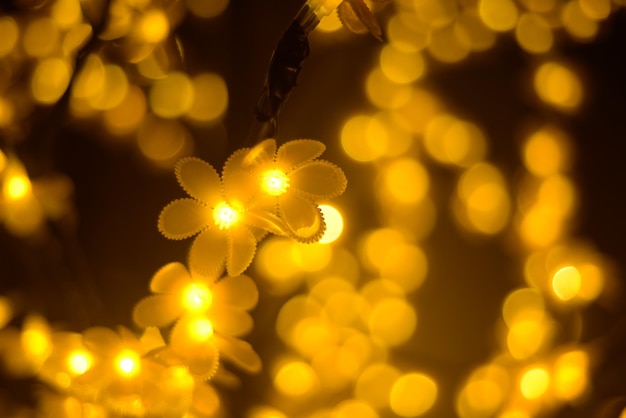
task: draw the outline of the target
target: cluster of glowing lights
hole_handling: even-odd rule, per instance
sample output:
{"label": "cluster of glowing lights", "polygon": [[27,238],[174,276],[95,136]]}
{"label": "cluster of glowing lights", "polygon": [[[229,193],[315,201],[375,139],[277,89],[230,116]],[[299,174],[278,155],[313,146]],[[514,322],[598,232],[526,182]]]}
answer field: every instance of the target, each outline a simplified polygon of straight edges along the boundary
{"label": "cluster of glowing lights", "polygon": [[115,369],[118,374],[122,377],[127,378],[132,378],[136,376],[140,373],[141,369],[141,361],[139,356],[134,350],[124,349],[115,357],[114,362]]}
{"label": "cluster of glowing lights", "polygon": [[197,317],[189,321],[188,328],[189,335],[194,342],[200,343],[208,341],[213,336],[214,332],[214,328],[212,322],[207,318],[201,317]]}
{"label": "cluster of glowing lights", "polygon": [[232,226],[238,221],[239,217],[239,212],[227,203],[227,202],[223,201],[215,206],[212,211],[213,219],[216,226],[220,229],[228,229]]}
{"label": "cluster of glowing lights", "polygon": [[203,312],[211,307],[213,297],[211,291],[205,285],[197,283],[192,283],[185,288],[182,293],[182,304],[185,309],[190,312]]}
{"label": "cluster of glowing lights", "polygon": [[88,371],[92,367],[93,361],[93,357],[89,352],[82,350],[75,350],[68,355],[67,360],[67,364],[69,371],[75,375],[81,375]]}

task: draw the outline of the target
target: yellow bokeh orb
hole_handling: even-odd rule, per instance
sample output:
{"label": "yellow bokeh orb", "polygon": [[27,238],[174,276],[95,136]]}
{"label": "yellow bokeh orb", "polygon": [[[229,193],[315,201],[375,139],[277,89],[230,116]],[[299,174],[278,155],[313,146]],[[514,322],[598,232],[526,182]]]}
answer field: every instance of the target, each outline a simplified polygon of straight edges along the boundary
{"label": "yellow bokeh orb", "polygon": [[421,415],[431,409],[437,399],[438,391],[436,382],[428,376],[422,373],[409,373],[400,377],[394,384],[391,390],[390,397],[390,408],[396,414],[402,417],[416,417]]}

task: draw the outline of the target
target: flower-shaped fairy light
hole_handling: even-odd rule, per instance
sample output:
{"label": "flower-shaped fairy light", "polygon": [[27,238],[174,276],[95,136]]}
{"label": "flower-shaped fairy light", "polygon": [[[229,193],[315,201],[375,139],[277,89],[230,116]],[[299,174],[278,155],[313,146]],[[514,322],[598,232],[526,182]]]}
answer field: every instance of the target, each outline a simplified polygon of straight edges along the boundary
{"label": "flower-shaped fairy light", "polygon": [[239,170],[249,170],[260,186],[260,195],[251,206],[268,210],[277,210],[278,215],[285,225],[290,236],[302,242],[316,242],[325,232],[325,224],[321,211],[317,205],[319,201],[337,197],[343,193],[348,183],[342,169],[327,161],[317,159],[325,149],[325,145],[319,141],[303,139],[289,141],[278,148],[274,139],[266,139],[246,153],[238,165]]}
{"label": "flower-shaped fairy light", "polygon": [[217,370],[219,357],[225,358],[250,371],[256,371],[260,366],[260,360],[248,344],[236,338],[250,331],[252,327],[252,319],[247,311],[255,306],[258,298],[258,291],[253,281],[245,275],[225,278],[219,281],[188,271],[186,267],[180,263],[175,262],[163,266],[153,277],[149,286],[155,294],[144,299],[136,305],[133,316],[136,323],[143,327],[155,326],[163,327],[177,321],[172,330],[168,357],[175,356],[186,365],[192,375],[201,379],[210,378]]}
{"label": "flower-shaped fairy light", "polygon": [[[187,157],[178,161],[175,168],[176,177],[183,188],[192,197],[175,200],[165,207],[160,215],[158,225],[161,232],[167,237],[173,239],[183,239],[198,234],[191,247],[189,258],[191,266],[200,273],[210,276],[218,276],[225,264],[229,276],[238,276],[250,265],[255,253],[257,240],[264,230],[284,235],[280,220],[268,212],[256,212],[247,206],[251,186],[243,183],[233,184],[237,179],[223,183],[214,167],[204,161],[193,157]],[[224,168],[226,172],[229,161]]]}

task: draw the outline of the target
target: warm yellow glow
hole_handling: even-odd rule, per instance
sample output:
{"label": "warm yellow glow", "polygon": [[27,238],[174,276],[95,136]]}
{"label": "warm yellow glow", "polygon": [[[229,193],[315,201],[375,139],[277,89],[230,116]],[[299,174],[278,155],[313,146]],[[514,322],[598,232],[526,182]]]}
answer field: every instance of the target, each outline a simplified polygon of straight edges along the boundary
{"label": "warm yellow glow", "polygon": [[323,204],[325,205],[319,205],[319,208],[322,212],[323,217],[326,224],[326,229],[323,235],[319,241],[320,244],[326,244],[331,243],[335,241],[341,236],[343,229],[344,224],[342,214],[334,207],[329,205]]}
{"label": "warm yellow glow", "polygon": [[9,299],[2,296],[0,296],[0,330],[4,328],[7,323],[12,319],[13,315],[13,308],[12,304]]}
{"label": "warm yellow glow", "polygon": [[322,18],[319,24],[316,29],[316,33],[318,31],[326,33],[334,32],[342,28],[342,24],[339,18],[337,13],[332,13]]}
{"label": "warm yellow glow", "polygon": [[128,349],[124,349],[117,355],[114,361],[114,365],[117,373],[122,377],[126,378],[130,378],[134,377],[139,374],[141,369],[140,358],[138,354],[134,351]]}
{"label": "warm yellow glow", "polygon": [[603,290],[605,281],[604,273],[601,267],[592,263],[586,263],[579,266],[579,270],[581,275],[582,280],[580,290],[578,294],[578,298],[587,301],[595,300]]}
{"label": "warm yellow glow", "polygon": [[182,304],[185,309],[191,312],[204,312],[212,305],[212,293],[208,287],[199,283],[192,283],[183,290]]}
{"label": "warm yellow glow", "polygon": [[213,0],[209,1],[203,0],[185,0],[186,5],[191,12],[195,15],[202,18],[212,18],[217,16],[221,14],[227,7],[229,3],[229,0]]}
{"label": "warm yellow glow", "polygon": [[550,376],[545,368],[539,367],[535,367],[525,371],[520,380],[520,389],[524,397],[530,400],[539,398],[547,392],[550,382]]}
{"label": "warm yellow glow", "polygon": [[545,315],[545,303],[541,294],[536,289],[528,288],[523,288],[511,292],[505,299],[502,310],[504,322],[510,327],[521,321],[535,321],[542,320]]}
{"label": "warm yellow glow", "polygon": [[384,257],[379,267],[381,275],[397,284],[407,293],[416,290],[423,282],[426,276],[428,269],[428,259],[420,247],[410,244],[399,244],[388,247],[384,253]]}
{"label": "warm yellow glow", "polygon": [[556,396],[564,400],[571,401],[576,399],[582,395],[588,385],[588,376],[589,358],[587,353],[581,350],[574,350],[565,353],[558,357],[554,366],[554,373],[553,390]]}
{"label": "warm yellow glow", "polygon": [[424,144],[429,155],[437,161],[446,164],[452,164],[466,167],[479,162],[485,157],[487,145],[485,137],[481,130],[475,125],[471,123],[459,120],[452,116],[447,114],[443,114],[436,117],[431,120],[426,127],[424,135]]}
{"label": "warm yellow glow", "polygon": [[437,397],[438,390],[435,381],[427,375],[420,373],[409,373],[402,376],[396,381],[391,390],[390,397],[390,408],[396,414],[402,417],[415,417],[423,414],[429,410],[433,405]]}
{"label": "warm yellow glow", "polygon": [[291,397],[296,397],[306,395],[312,393],[319,385],[318,379],[313,369],[309,364],[302,361],[289,361],[279,367],[274,377],[273,382],[275,388],[284,395]]}
{"label": "warm yellow glow", "polygon": [[518,17],[518,11],[516,6],[512,0],[480,0],[478,10],[481,18],[486,26],[495,31],[507,31],[514,28]]}
{"label": "warm yellow glow", "polygon": [[380,108],[385,109],[396,109],[407,103],[411,95],[411,87],[407,84],[399,84],[392,81],[385,75],[380,67],[376,67],[369,75],[366,80],[366,93],[371,103]]}
{"label": "warm yellow glow", "polygon": [[127,94],[129,87],[128,79],[125,71],[120,66],[113,64],[107,64],[98,69],[97,62],[94,62],[94,74],[93,74],[95,85],[87,88],[93,92],[87,96],[87,102],[93,109],[102,110],[111,109],[117,106],[123,101]]}
{"label": "warm yellow glow", "polygon": [[504,396],[503,389],[499,386],[497,382],[487,378],[473,380],[467,384],[460,395],[461,399],[457,403],[457,407],[461,416],[465,418],[491,415],[501,404]]}
{"label": "warm yellow glow", "polygon": [[552,277],[552,289],[558,298],[564,301],[568,301],[574,299],[578,294],[581,288],[581,275],[578,269],[573,266],[567,266],[558,270]]}
{"label": "warm yellow glow", "polygon": [[347,400],[338,405],[334,410],[335,415],[333,416],[344,418],[379,418],[379,414],[373,409],[367,401]]}
{"label": "warm yellow glow", "polygon": [[32,57],[43,58],[51,55],[58,46],[59,42],[59,29],[53,20],[48,17],[41,17],[30,22],[27,26],[24,34],[23,41],[24,50]]}
{"label": "warm yellow glow", "polygon": [[523,49],[531,53],[544,53],[550,50],[554,41],[553,33],[548,23],[540,14],[528,13],[524,13],[520,18],[517,24],[515,32],[516,40]]}
{"label": "warm yellow glow", "polygon": [[594,20],[601,20],[606,19],[609,15],[611,11],[611,0],[578,0],[582,11],[584,13],[590,18]]}
{"label": "warm yellow glow", "polygon": [[105,110],[103,117],[106,126],[111,133],[118,135],[128,134],[136,131],[141,122],[143,121],[147,110],[147,103],[145,95],[142,89],[131,84],[124,99],[116,106],[110,109]]}
{"label": "warm yellow glow", "polygon": [[168,162],[172,163],[181,156],[190,152],[192,146],[190,135],[185,127],[179,120],[173,119],[162,119],[148,115],[141,124],[137,133],[137,143],[142,153],[148,158],[157,163],[167,165]]}
{"label": "warm yellow glow", "polygon": [[246,416],[246,418],[289,418],[285,414],[274,408],[268,407],[254,407]]}
{"label": "warm yellow glow", "polygon": [[389,137],[384,125],[372,117],[363,115],[356,115],[347,120],[344,125],[341,132],[341,144],[343,149],[349,157],[360,162],[368,162],[380,158],[386,152],[389,141]]}
{"label": "warm yellow glow", "polygon": [[581,8],[580,2],[576,1],[570,1],[564,5],[561,14],[561,20],[564,28],[570,35],[583,40],[589,40],[595,37],[599,29],[597,21],[590,18]]}
{"label": "warm yellow glow", "polygon": [[[294,264],[301,270],[309,272],[314,272],[319,271],[326,267],[330,261],[332,256],[332,247],[318,243],[313,243],[309,244],[294,242],[291,246],[290,255]],[[284,258],[288,254],[283,254],[280,258]]]}
{"label": "warm yellow glow", "polygon": [[525,320],[517,321],[511,326],[507,335],[507,347],[512,357],[519,360],[528,358],[536,353],[544,345],[550,330],[549,324],[544,321],[537,319],[532,320]]}
{"label": "warm yellow glow", "polygon": [[219,120],[224,114],[228,106],[228,88],[222,76],[215,73],[203,73],[196,76],[192,79],[193,89],[195,93],[193,103],[185,115],[194,122],[203,123],[210,123]]}
{"label": "warm yellow glow", "polygon": [[3,192],[4,198],[8,201],[14,201],[22,199],[30,195],[32,187],[29,179],[24,175],[17,174],[11,176],[5,180],[3,187]]}
{"label": "warm yellow glow", "polygon": [[561,64],[554,62],[547,62],[539,67],[534,78],[534,84],[535,90],[540,99],[549,104],[563,110],[569,110],[577,108],[581,103],[583,96],[583,88],[582,83],[578,77],[572,70]]}
{"label": "warm yellow glow", "polygon": [[551,127],[547,127],[539,130],[532,134],[527,140],[523,148],[522,155],[525,166],[534,175],[540,177],[547,177],[558,173],[567,169],[570,163],[570,156],[568,144],[568,138],[561,131]]}
{"label": "warm yellow glow", "polygon": [[82,17],[81,5],[79,0],[57,0],[52,7],[51,12],[51,16],[59,27],[64,28],[71,28],[79,24]]}
{"label": "warm yellow glow", "polygon": [[157,9],[153,9],[144,13],[139,21],[136,29],[138,37],[146,42],[153,43],[158,43],[165,39],[169,33],[169,22],[163,11]]}
{"label": "warm yellow glow", "polygon": [[220,229],[228,229],[237,222],[239,217],[239,213],[233,208],[224,201],[222,201],[216,205],[213,209],[213,216],[215,225]]}
{"label": "warm yellow glow", "polygon": [[197,342],[205,342],[209,340],[214,334],[214,330],[212,322],[208,319],[203,317],[199,317],[191,320],[188,325],[188,329],[191,339]]}
{"label": "warm yellow glow", "polygon": [[457,18],[455,22],[455,31],[463,34],[462,40],[468,43],[469,47],[472,51],[484,51],[489,49],[495,44],[496,34],[492,30],[487,27],[473,9],[465,9]]}
{"label": "warm yellow glow", "polygon": [[470,52],[470,45],[466,34],[462,31],[457,31],[455,25],[450,25],[434,29],[431,33],[431,37],[428,46],[428,51],[433,57],[439,61],[447,63],[454,63],[462,60],[468,56]]}
{"label": "warm yellow glow", "polygon": [[191,109],[194,103],[195,97],[194,85],[187,75],[181,72],[172,72],[164,79],[156,81],[151,88],[149,95],[149,103],[151,108],[156,115],[165,118],[177,118],[183,115]]}
{"label": "warm yellow glow", "polygon": [[0,33],[4,34],[0,39],[0,57],[3,57],[9,54],[14,48],[16,44],[19,37],[19,28],[17,24],[13,18],[9,16],[2,16],[0,19]]}
{"label": "warm yellow glow", "polygon": [[37,64],[31,80],[31,91],[36,101],[43,104],[53,104],[59,99],[67,87],[70,79],[71,70],[66,60],[61,58],[47,58],[42,60]]}
{"label": "warm yellow glow", "polygon": [[421,77],[425,71],[425,61],[420,53],[408,53],[397,49],[392,45],[386,45],[382,50],[380,54],[380,66],[385,76],[395,83],[404,84],[413,82]]}
{"label": "warm yellow glow", "polygon": [[400,372],[392,366],[386,363],[375,363],[369,365],[359,376],[356,382],[354,392],[356,398],[366,401],[375,408],[380,409],[385,408],[389,406],[389,398],[393,384],[397,381],[400,376]]}
{"label": "warm yellow glow", "polygon": [[82,350],[75,350],[68,355],[67,360],[67,364],[69,371],[76,375],[81,375],[90,369],[93,363],[93,359],[91,355],[86,351]]}
{"label": "warm yellow glow", "polygon": [[269,169],[271,170],[264,171],[261,175],[262,189],[267,193],[273,196],[280,196],[284,194],[288,189],[290,185],[289,177],[280,169]]}
{"label": "warm yellow glow", "polygon": [[390,347],[394,346],[398,346],[406,342],[414,333],[417,323],[417,315],[413,306],[409,304],[406,300],[398,298],[386,298],[375,306],[369,317],[368,326],[373,340],[382,345]]}
{"label": "warm yellow glow", "polygon": [[396,159],[385,170],[383,174],[383,186],[388,193],[388,196],[396,202],[406,204],[415,204],[423,200],[429,190],[430,182],[427,170],[416,160],[408,157]]}

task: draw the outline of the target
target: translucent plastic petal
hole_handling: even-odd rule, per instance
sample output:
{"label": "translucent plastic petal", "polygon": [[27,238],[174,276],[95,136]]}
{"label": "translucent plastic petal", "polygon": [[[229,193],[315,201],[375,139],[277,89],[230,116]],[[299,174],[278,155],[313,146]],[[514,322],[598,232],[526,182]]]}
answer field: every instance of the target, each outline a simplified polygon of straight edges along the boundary
{"label": "translucent plastic petal", "polygon": [[122,342],[121,338],[111,329],[103,327],[93,327],[83,331],[83,342],[86,347],[98,354],[106,356],[110,356],[118,349]]}
{"label": "translucent plastic petal", "polygon": [[191,279],[186,267],[181,263],[177,262],[173,262],[167,264],[157,271],[152,278],[150,284],[150,290],[155,293],[171,293],[177,291],[177,289],[181,287]]}
{"label": "translucent plastic petal", "polygon": [[217,347],[221,354],[223,359],[225,359],[244,370],[250,373],[255,373],[261,370],[262,364],[261,360],[250,344],[242,340],[232,337],[219,335],[215,339]]}
{"label": "translucent plastic petal", "polygon": [[321,237],[325,230],[325,224],[320,210],[313,203],[306,199],[297,195],[296,193],[287,193],[279,198],[279,207],[281,215],[290,229],[291,235],[296,239],[302,242],[315,242]]}
{"label": "translucent plastic petal", "polygon": [[273,213],[265,211],[253,210],[246,213],[246,222],[250,225],[267,231],[276,235],[283,236],[288,235],[288,228],[284,221]]}
{"label": "translucent plastic petal", "polygon": [[329,162],[320,160],[311,162],[303,165],[290,175],[290,181],[293,187],[304,193],[311,198],[315,200],[327,199],[341,195],[346,190],[347,181],[343,171],[337,166]]}
{"label": "translucent plastic petal", "polygon": [[252,262],[256,249],[256,240],[253,233],[246,226],[239,226],[241,227],[231,228],[230,233],[228,251],[228,255],[226,264],[227,270],[229,276],[236,276],[242,274]]}
{"label": "translucent plastic petal", "polygon": [[149,327],[162,327],[173,322],[183,313],[183,309],[176,296],[172,295],[154,295],[142,299],[135,307],[133,311],[133,321],[139,326],[144,328]]}
{"label": "translucent plastic petal", "polygon": [[175,170],[176,177],[183,188],[189,195],[203,202],[209,206],[213,206],[217,203],[222,200],[222,188],[220,178],[216,170],[208,163],[200,159],[193,157],[186,157],[181,159],[176,163]]}
{"label": "translucent plastic petal", "polygon": [[300,139],[287,142],[278,149],[276,159],[278,166],[284,170],[289,170],[318,157],[325,151],[325,145],[321,142],[308,139]]}
{"label": "translucent plastic petal", "polygon": [[213,324],[215,331],[224,334],[234,336],[241,336],[251,331],[253,325],[253,321],[250,315],[244,310],[226,305],[219,305],[210,310],[207,314]]}
{"label": "translucent plastic petal", "polygon": [[211,416],[216,412],[220,405],[219,397],[213,387],[206,383],[197,383],[194,389],[193,396],[193,407],[200,415]]}
{"label": "translucent plastic petal", "polygon": [[269,138],[271,139],[266,139],[253,147],[252,149],[246,151],[245,159],[243,161],[243,165],[247,167],[262,165],[269,163],[274,161],[276,150],[276,140]]}
{"label": "translucent plastic petal", "polygon": [[194,241],[191,247],[189,257],[189,264],[192,269],[203,275],[218,276],[222,271],[229,247],[227,234],[222,231],[215,229],[205,229]]}
{"label": "translucent plastic petal", "polygon": [[209,225],[211,218],[211,211],[208,207],[193,199],[186,198],[173,201],[164,208],[159,216],[158,225],[159,230],[165,237],[178,240],[193,236]]}
{"label": "translucent plastic petal", "polygon": [[259,294],[258,289],[254,281],[246,275],[238,275],[240,276],[226,277],[217,283],[212,289],[215,299],[224,304],[229,304],[245,310],[250,310],[257,304]]}
{"label": "translucent plastic petal", "polygon": [[224,189],[224,195],[228,203],[240,209],[247,208],[251,203],[261,192],[260,187],[260,183],[251,169],[245,167],[243,162],[247,154],[248,149],[241,149],[233,153],[229,158],[225,164],[222,173]]}

